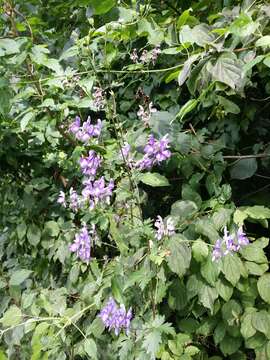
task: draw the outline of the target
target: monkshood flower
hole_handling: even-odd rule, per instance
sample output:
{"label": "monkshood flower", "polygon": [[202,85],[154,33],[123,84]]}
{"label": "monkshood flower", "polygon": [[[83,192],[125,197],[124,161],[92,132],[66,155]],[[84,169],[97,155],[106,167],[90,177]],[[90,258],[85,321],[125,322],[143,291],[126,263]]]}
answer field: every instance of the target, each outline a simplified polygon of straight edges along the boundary
{"label": "monkshood flower", "polygon": [[94,152],[96,151],[90,150],[88,156],[89,157],[81,157],[79,161],[82,173],[87,176],[91,180],[95,179],[96,173],[101,163],[101,157]]}
{"label": "monkshood flower", "polygon": [[102,88],[98,87],[94,87],[94,91],[95,90],[93,94],[94,105],[97,109],[98,110],[102,110],[104,108],[105,104],[104,93]]}
{"label": "monkshood flower", "polygon": [[115,334],[118,335],[122,329],[126,331],[126,334],[128,334],[130,329],[130,324],[132,317],[132,311],[131,307],[127,312],[124,305],[122,304],[118,306],[113,298],[110,298],[104,308],[103,308],[98,316],[100,317],[104,324],[106,328],[110,330],[114,330]]}
{"label": "monkshood flower", "polygon": [[122,153],[126,160],[129,156],[131,147],[126,141],[124,144],[124,145],[121,150],[122,150]]}
{"label": "monkshood flower", "polygon": [[76,212],[78,211],[80,205],[79,198],[78,194],[77,193],[73,188],[74,187],[71,187],[69,192],[70,196],[69,198],[70,202],[70,204],[69,205],[72,210]]}
{"label": "monkshood flower", "polygon": [[150,169],[155,165],[170,158],[171,154],[170,150],[168,150],[169,146],[169,143],[168,134],[162,137],[160,141],[156,140],[152,134],[149,137],[148,142],[144,149],[145,154],[142,159],[138,161],[135,165],[135,167],[139,168],[140,170],[149,169]]}
{"label": "monkshood flower", "polygon": [[110,198],[112,195],[112,191],[114,188],[114,181],[110,180],[109,184],[106,186],[105,182],[104,177],[101,177],[100,179],[93,181],[86,179],[83,183],[85,186],[82,192],[82,195],[85,202],[89,200],[90,206],[90,208],[92,208],[99,202],[104,202],[108,204],[110,203]]}
{"label": "monkshood flower", "polygon": [[63,207],[66,207],[66,203],[65,194],[63,191],[60,191],[57,201],[57,203],[61,204]]}
{"label": "monkshood flower", "polygon": [[157,229],[155,236],[156,239],[159,240],[166,236],[170,236],[174,234],[175,234],[175,228],[172,220],[173,219],[169,218],[165,220],[164,221],[160,215],[158,215],[154,225]]}
{"label": "monkshood flower", "polygon": [[69,126],[69,130],[76,138],[76,139],[86,143],[92,138],[99,137],[101,132],[102,127],[102,123],[100,119],[97,120],[97,124],[93,125],[92,123],[91,125],[91,119],[89,116],[87,119],[81,126],[81,120],[79,116],[76,116],[76,117],[73,123]]}
{"label": "monkshood flower", "polygon": [[244,232],[242,227],[239,228],[236,233],[234,233],[230,234],[228,231],[226,225],[224,228],[224,234],[222,239],[218,239],[215,244],[214,247],[212,254],[212,261],[216,261],[223,257],[224,256],[230,253],[231,255],[233,252],[237,252],[242,249],[240,248],[249,244],[249,240]]}
{"label": "monkshood flower", "polygon": [[91,261],[90,260],[91,250],[91,238],[89,234],[87,229],[86,224],[84,224],[80,232],[75,235],[75,239],[73,243],[69,246],[69,250],[76,253],[77,257],[79,257],[82,261],[87,262]]}
{"label": "monkshood flower", "polygon": [[153,107],[153,106],[152,102],[150,102],[147,109],[143,109],[145,108],[141,105],[139,105],[139,109],[137,113],[138,117],[142,120],[145,126],[149,126],[149,122],[151,117],[151,114],[157,112],[157,109]]}

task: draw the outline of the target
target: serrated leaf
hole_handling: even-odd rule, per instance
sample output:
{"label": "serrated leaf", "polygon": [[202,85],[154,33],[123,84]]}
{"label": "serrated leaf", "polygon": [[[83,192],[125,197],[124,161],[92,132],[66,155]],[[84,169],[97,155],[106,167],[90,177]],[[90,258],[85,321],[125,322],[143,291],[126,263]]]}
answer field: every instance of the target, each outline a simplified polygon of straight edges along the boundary
{"label": "serrated leaf", "polygon": [[25,269],[20,269],[22,270],[15,271],[12,275],[9,282],[10,286],[18,286],[26,280],[32,272],[32,271]]}
{"label": "serrated leaf", "polygon": [[212,287],[205,284],[204,284],[200,290],[199,291],[199,300],[201,303],[203,305],[208,308],[208,309],[213,310],[214,303],[218,296],[216,289]]}
{"label": "serrated leaf", "polygon": [[31,245],[35,246],[40,242],[41,236],[41,232],[38,226],[34,224],[31,224],[28,229],[27,234],[27,236],[28,240]]}
{"label": "serrated leaf", "polygon": [[144,339],[143,342],[143,346],[146,350],[147,353],[151,355],[151,357],[155,358],[156,353],[158,352],[161,341],[161,334],[159,330],[155,329],[154,330],[147,334]]}
{"label": "serrated leaf", "polygon": [[221,270],[225,276],[225,277],[232,285],[236,285],[236,284],[240,278],[240,269],[242,266],[241,260],[238,258],[236,254],[232,255],[228,254],[223,259]]}
{"label": "serrated leaf", "polygon": [[177,274],[180,278],[181,277],[185,274],[190,265],[191,257],[191,250],[189,246],[180,235],[173,235],[169,240],[168,245],[168,249],[170,253],[170,254],[167,258],[168,265],[173,272]]}
{"label": "serrated leaf", "polygon": [[0,321],[3,325],[5,327],[13,326],[18,324],[21,323],[22,318],[22,314],[20,309],[15,305],[12,305],[4,314]]}
{"label": "serrated leaf", "polygon": [[195,260],[199,262],[203,262],[207,257],[209,252],[207,244],[204,241],[200,240],[196,240],[192,245],[192,253]]}
{"label": "serrated leaf", "polygon": [[170,185],[169,182],[166,177],[161,175],[158,173],[153,173],[147,172],[149,173],[140,174],[139,179],[142,182],[147,185],[154,187],[159,187],[168,186]]}
{"label": "serrated leaf", "polygon": [[269,339],[270,339],[270,314],[265,311],[260,311],[252,314],[251,323],[252,321],[252,326],[257,330],[261,332]]}

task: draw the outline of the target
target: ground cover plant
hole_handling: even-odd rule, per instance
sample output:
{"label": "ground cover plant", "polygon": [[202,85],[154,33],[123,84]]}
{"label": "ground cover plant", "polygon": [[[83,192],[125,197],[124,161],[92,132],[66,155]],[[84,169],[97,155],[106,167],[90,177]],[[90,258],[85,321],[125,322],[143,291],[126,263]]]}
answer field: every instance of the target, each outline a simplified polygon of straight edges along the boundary
{"label": "ground cover plant", "polygon": [[0,25],[0,250],[1,262],[0,285],[0,359],[63,360],[97,359],[104,360],[173,360],[270,359],[270,291],[269,254],[270,182],[269,110],[270,88],[270,6],[267,1],[145,0],[92,0],[42,1],[5,0],[1,2]]}

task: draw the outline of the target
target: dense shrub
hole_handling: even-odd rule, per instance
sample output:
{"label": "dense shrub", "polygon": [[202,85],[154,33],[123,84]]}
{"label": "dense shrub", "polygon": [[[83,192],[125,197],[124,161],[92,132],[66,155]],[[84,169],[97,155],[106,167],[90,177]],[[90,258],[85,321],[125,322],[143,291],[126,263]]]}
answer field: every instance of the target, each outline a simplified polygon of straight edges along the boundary
{"label": "dense shrub", "polygon": [[270,6],[265,1],[159,1],[69,0],[65,1],[5,0],[1,9],[0,66],[0,229],[1,267],[0,282],[1,300],[0,359],[93,359],[111,360],[270,359],[270,293],[268,221],[270,217],[269,170],[270,17]]}

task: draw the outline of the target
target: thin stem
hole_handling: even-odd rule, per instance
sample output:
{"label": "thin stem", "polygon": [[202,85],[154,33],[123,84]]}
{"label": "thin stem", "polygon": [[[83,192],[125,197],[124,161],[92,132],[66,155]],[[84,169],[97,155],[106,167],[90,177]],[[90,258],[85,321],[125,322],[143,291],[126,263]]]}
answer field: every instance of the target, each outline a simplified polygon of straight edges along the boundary
{"label": "thin stem", "polygon": [[243,159],[260,158],[265,158],[270,157],[270,154],[260,153],[262,154],[246,155],[233,155],[223,156],[224,159],[239,159],[239,160]]}

